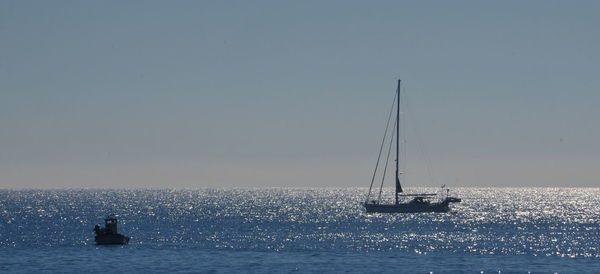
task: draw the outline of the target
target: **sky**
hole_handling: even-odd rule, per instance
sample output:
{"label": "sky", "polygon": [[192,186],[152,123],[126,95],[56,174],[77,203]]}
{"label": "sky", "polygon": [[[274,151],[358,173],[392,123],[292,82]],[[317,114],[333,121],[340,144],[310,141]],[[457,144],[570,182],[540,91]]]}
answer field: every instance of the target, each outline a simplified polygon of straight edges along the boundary
{"label": "sky", "polygon": [[544,187],[600,187],[600,107],[600,22],[598,1],[64,1],[0,1],[0,188],[196,188],[229,187],[368,187],[398,78],[413,121],[414,133],[407,133],[406,189],[419,186]]}

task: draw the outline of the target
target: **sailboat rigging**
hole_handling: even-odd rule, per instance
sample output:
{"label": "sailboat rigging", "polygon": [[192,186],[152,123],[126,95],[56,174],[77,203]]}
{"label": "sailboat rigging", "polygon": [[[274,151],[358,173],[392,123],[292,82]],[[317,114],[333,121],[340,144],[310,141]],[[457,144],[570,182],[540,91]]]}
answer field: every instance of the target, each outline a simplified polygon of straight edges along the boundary
{"label": "sailboat rigging", "polygon": [[[401,184],[400,157],[400,116],[401,80],[399,79],[392,108],[389,113],[386,128],[380,149],[379,154],[369,190],[364,206],[368,213],[408,213],[431,212],[446,212],[450,211],[449,204],[461,202],[461,199],[449,196],[449,189],[445,189],[446,195],[439,201],[433,202],[429,200],[438,195],[434,193],[405,194]],[[381,195],[392,143],[394,140],[396,145],[395,174],[395,204],[390,204],[380,203]],[[396,116],[393,127],[386,162],[383,173],[381,185],[377,200],[370,200],[375,179],[384,145],[386,141],[390,121],[395,104]],[[399,200],[408,197],[413,199],[407,202]],[[441,187],[444,189],[445,185]]]}

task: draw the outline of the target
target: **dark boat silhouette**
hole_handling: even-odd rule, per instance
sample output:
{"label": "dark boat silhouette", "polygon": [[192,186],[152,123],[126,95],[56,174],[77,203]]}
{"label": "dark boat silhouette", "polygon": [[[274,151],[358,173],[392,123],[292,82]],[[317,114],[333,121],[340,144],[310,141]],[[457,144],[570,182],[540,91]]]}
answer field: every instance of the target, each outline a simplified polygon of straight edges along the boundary
{"label": "dark boat silhouette", "polygon": [[118,222],[116,217],[112,215],[105,217],[105,227],[101,228],[98,224],[94,227],[94,231],[96,234],[95,239],[96,245],[124,245],[129,243],[129,237],[118,233],[117,228],[117,224]]}
{"label": "dark boat silhouette", "polygon": [[[446,212],[450,211],[449,204],[461,202],[461,198],[449,197],[449,189],[445,189],[445,185],[441,187],[445,191],[445,196],[443,192],[439,198],[437,193],[405,194],[401,194],[404,192],[401,185],[400,175],[403,173],[399,171],[400,153],[400,136],[399,132],[400,126],[400,86],[401,80],[398,80],[398,84],[396,94],[397,101],[392,106],[380,150],[377,162],[367,197],[364,206],[367,213],[405,213]],[[394,139],[395,139],[396,147],[395,192],[395,203],[391,204],[380,203],[383,185],[384,180],[390,153]],[[396,118],[394,126],[395,134],[392,129],[387,156],[382,178],[381,185],[377,199],[371,200],[372,190],[382,152],[388,132],[389,124],[394,105],[396,105]],[[432,201],[434,197],[438,197],[437,201]]]}

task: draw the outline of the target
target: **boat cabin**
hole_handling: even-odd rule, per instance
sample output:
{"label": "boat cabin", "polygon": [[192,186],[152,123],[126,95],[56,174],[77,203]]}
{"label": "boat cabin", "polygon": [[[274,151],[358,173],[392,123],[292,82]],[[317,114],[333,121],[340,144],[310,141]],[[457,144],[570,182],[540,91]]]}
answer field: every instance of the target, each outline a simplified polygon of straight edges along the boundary
{"label": "boat cabin", "polygon": [[105,229],[107,234],[116,234],[118,230],[117,229],[117,219],[113,217],[110,216],[105,219]]}
{"label": "boat cabin", "polygon": [[428,203],[430,202],[423,199],[426,197],[419,196],[417,197],[416,197],[410,202],[413,203]]}
{"label": "boat cabin", "polygon": [[104,219],[105,223],[105,224],[104,228],[102,228],[98,225],[95,226],[94,231],[98,234],[116,234],[118,233],[117,224],[117,219],[113,216],[109,216]]}

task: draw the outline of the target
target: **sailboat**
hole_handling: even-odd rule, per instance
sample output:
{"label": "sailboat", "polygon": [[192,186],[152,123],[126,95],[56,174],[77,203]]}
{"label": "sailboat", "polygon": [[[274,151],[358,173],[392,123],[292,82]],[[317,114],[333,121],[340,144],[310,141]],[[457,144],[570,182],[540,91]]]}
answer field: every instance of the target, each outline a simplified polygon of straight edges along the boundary
{"label": "sailboat", "polygon": [[[437,193],[428,193],[408,194],[404,193],[401,183],[401,176],[402,172],[399,170],[400,154],[400,94],[401,79],[398,82],[395,98],[397,101],[393,103],[384,135],[377,162],[367,197],[364,206],[367,213],[411,213],[446,212],[450,211],[450,204],[461,202],[461,199],[449,196],[449,189],[442,185],[442,192],[439,196]],[[395,139],[396,149],[395,174],[395,202],[386,204],[380,202],[383,184],[387,167],[387,163],[394,139]],[[388,132],[391,115],[394,108],[394,103],[396,106],[396,118],[394,127],[392,131],[389,143],[388,156],[383,173],[382,181],[379,193],[377,199],[371,199],[372,191],[382,152]]]}

